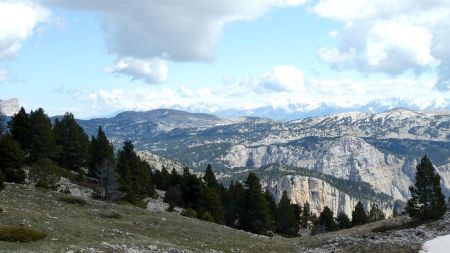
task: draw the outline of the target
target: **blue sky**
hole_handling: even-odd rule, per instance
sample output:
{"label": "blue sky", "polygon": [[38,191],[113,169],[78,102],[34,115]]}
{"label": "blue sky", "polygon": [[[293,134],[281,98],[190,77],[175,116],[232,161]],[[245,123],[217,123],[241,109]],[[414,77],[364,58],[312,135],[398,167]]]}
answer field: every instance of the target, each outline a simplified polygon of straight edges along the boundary
{"label": "blue sky", "polygon": [[413,1],[400,0],[393,4],[386,0],[362,1],[340,0],[310,0],[222,1],[211,2],[193,1],[188,7],[182,0],[160,1],[135,0],[130,4],[120,0],[105,1],[35,0],[0,0],[0,99],[17,98],[28,110],[43,107],[51,116],[70,111],[83,118],[105,115],[122,110],[145,110],[166,107],[214,113],[229,109],[240,110],[247,115],[261,106],[290,112],[315,110],[324,105],[352,110],[372,103],[383,103],[387,106],[408,105],[412,108],[426,110],[450,108],[449,78],[450,52],[445,46],[450,39],[446,32],[449,28],[450,4],[443,0],[434,1],[432,5],[422,5]]}

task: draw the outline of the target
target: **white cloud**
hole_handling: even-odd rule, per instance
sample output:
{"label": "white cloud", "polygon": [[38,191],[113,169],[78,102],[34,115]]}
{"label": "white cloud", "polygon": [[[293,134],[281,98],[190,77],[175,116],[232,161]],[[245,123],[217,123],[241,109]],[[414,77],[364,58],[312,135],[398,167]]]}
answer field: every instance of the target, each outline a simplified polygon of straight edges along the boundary
{"label": "white cloud", "polygon": [[279,66],[275,67],[269,72],[263,74],[259,81],[259,85],[268,90],[278,92],[295,92],[302,91],[304,87],[304,76],[302,71],[298,69],[293,66]]}
{"label": "white cloud", "polygon": [[331,48],[323,47],[318,49],[317,53],[321,60],[327,63],[331,64],[339,69],[343,67],[348,63],[352,61],[356,58],[356,52],[354,48],[350,48],[348,52],[341,52],[339,49],[335,48]]}
{"label": "white cloud", "polygon": [[168,73],[168,69],[167,64],[164,60],[158,59],[153,59],[145,60],[137,59],[130,57],[126,57],[118,60],[114,66],[106,69],[109,73],[121,73],[129,75],[135,80],[142,80],[147,83],[162,83],[167,81]]}
{"label": "white cloud", "polygon": [[23,1],[8,0],[0,2],[0,61],[14,57],[22,46],[23,41],[32,36],[35,29],[38,24],[44,22],[49,16],[49,11],[38,5],[29,1]]}
{"label": "white cloud", "polygon": [[[131,1],[115,0],[106,1],[102,0],[40,0],[47,4],[79,9],[99,13],[103,18],[103,29],[105,33],[105,43],[109,52],[116,55],[120,59],[129,57],[137,60],[146,61],[159,58],[172,61],[210,61],[214,59],[214,51],[222,35],[223,28],[230,23],[243,20],[252,20],[268,12],[273,8],[295,6],[300,5],[309,0],[250,0],[246,1],[236,0],[217,0],[213,1],[195,0],[187,2],[183,0],[135,0]],[[135,79],[139,71],[133,71],[132,75]],[[145,72],[143,78],[147,79]]]}
{"label": "white cloud", "polygon": [[[445,88],[450,78],[448,71],[450,64],[448,57],[450,53],[450,48],[444,45],[450,41],[450,34],[444,31],[450,30],[450,2],[446,0],[420,1],[402,0],[395,1],[386,0],[319,0],[312,10],[320,16],[341,22],[343,26],[339,33],[339,46],[335,48],[326,48],[318,51],[319,56],[326,62],[336,67],[351,67],[367,73],[378,72],[396,75],[411,70],[419,74],[430,69],[437,67],[437,71],[440,78],[437,83],[438,87]],[[353,57],[348,57],[350,49],[355,51]]]}
{"label": "white cloud", "polygon": [[[319,80],[305,80],[301,70],[291,66],[278,66],[258,76],[225,78],[223,83],[207,88],[193,88],[186,85],[182,85],[175,89],[144,86],[132,89],[120,89],[93,91],[69,91],[73,96],[88,103],[97,114],[104,111],[133,110],[147,110],[159,108],[171,108],[195,111],[212,112],[227,110],[250,110],[265,107],[279,108],[288,111],[309,110],[319,108],[324,104],[337,107],[350,108],[354,106],[363,106],[375,101],[379,104],[385,104],[396,106],[406,103],[420,109],[446,107],[450,106],[450,92],[440,92],[434,89],[437,80],[424,76],[420,76],[416,78],[392,78],[373,81],[348,79],[334,80],[325,79]],[[266,85],[270,81],[272,85]]]}

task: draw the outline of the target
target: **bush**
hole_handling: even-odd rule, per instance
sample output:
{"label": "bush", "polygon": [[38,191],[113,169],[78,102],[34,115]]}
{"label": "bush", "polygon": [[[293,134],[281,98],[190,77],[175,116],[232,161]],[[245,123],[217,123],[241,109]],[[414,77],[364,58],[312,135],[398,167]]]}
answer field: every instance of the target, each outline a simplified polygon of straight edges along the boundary
{"label": "bush", "polygon": [[104,211],[106,212],[100,212],[99,215],[101,218],[120,219],[122,218],[122,215],[119,213],[112,211]]}
{"label": "bush", "polygon": [[190,208],[183,210],[181,213],[182,216],[193,218],[197,218],[197,212],[194,210]]}
{"label": "bush", "polygon": [[170,201],[169,203],[169,207],[167,209],[168,212],[173,212],[175,208],[175,205],[173,201]]}
{"label": "bush", "polygon": [[71,204],[86,205],[87,203],[87,201],[81,198],[72,196],[62,196],[64,197],[60,197],[59,200],[66,203]]}
{"label": "bush", "polygon": [[[41,159],[36,162],[32,166],[29,171],[29,177],[31,181],[37,182],[37,184],[41,181],[46,181],[47,185],[46,189],[51,188],[55,188],[58,182],[61,177],[69,178],[74,177],[67,170],[60,167],[52,161],[47,158]],[[44,182],[42,186],[46,186]],[[39,187],[38,185],[35,187]],[[44,188],[46,187],[41,187]]]}
{"label": "bush", "polygon": [[35,187],[45,189],[49,189],[50,186],[49,185],[47,180],[45,179],[40,179],[35,185]]}
{"label": "bush", "polygon": [[3,209],[4,208],[0,207],[0,214],[3,213]]}
{"label": "bush", "polygon": [[205,213],[204,211],[200,218],[202,220],[210,222],[214,222],[214,218],[213,217],[210,213],[206,211]]}
{"label": "bush", "polygon": [[8,225],[10,226],[1,226],[0,229],[0,241],[21,242],[29,242],[39,240],[44,238],[48,235],[47,234],[43,232],[29,228],[20,226]]}
{"label": "bush", "polygon": [[423,224],[423,222],[419,220],[411,220],[409,221],[404,223],[390,224],[385,224],[383,225],[372,229],[372,232],[380,233],[392,230],[396,230],[407,229],[413,228],[419,226]]}

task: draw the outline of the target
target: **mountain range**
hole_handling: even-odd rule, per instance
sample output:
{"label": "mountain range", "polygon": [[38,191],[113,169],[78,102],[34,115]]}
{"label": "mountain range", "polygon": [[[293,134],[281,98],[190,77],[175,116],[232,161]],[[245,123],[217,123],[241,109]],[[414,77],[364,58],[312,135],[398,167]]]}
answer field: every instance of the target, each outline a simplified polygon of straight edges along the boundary
{"label": "mountain range", "polygon": [[127,139],[133,140],[137,150],[149,157],[156,157],[167,164],[188,166],[197,171],[203,171],[207,164],[211,164],[222,181],[242,180],[248,171],[255,171],[263,180],[263,184],[279,199],[283,190],[287,192],[293,201],[301,204],[307,201],[311,204],[312,209],[318,212],[327,204],[335,213],[342,211],[349,214],[357,201],[362,201],[368,209],[373,202],[380,203],[388,214],[395,208],[400,208],[409,197],[408,187],[414,182],[415,166],[422,155],[428,155],[434,163],[442,178],[442,185],[446,196],[450,194],[450,115],[443,113],[421,113],[401,108],[396,108],[380,113],[367,113],[353,112],[306,118],[285,122],[259,117],[243,117],[233,120],[207,114],[187,112],[169,109],[161,109],[144,112],[123,112],[111,118],[79,120],[80,124],[89,135],[94,135],[100,125],[117,148]]}

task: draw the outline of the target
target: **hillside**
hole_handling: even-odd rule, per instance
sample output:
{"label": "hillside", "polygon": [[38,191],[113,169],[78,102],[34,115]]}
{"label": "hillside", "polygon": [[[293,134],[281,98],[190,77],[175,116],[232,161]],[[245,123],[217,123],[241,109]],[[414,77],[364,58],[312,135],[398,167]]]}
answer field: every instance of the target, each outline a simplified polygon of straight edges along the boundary
{"label": "hillside", "polygon": [[[0,224],[5,225],[12,224],[35,228],[45,232],[49,235],[43,240],[28,243],[6,242],[0,241],[0,252],[164,252],[250,252],[272,253],[279,252],[366,252],[369,248],[372,253],[383,252],[417,252],[425,241],[450,233],[450,213],[445,214],[444,219],[414,228],[408,228],[409,218],[403,216],[346,230],[314,236],[309,236],[302,231],[303,237],[290,239],[278,237],[271,238],[252,234],[218,225],[165,212],[155,212],[127,205],[109,204],[89,199],[84,206],[64,203],[59,199],[66,194],[43,190],[21,185],[8,184],[0,194],[0,203],[5,212],[0,214]],[[98,215],[108,206],[121,215],[121,219],[103,218]]]}
{"label": "hillside", "polygon": [[[123,216],[119,219],[101,218],[95,213],[106,207],[104,202],[89,200],[87,205],[83,206],[67,204],[57,199],[66,194],[30,188],[22,185],[8,185],[5,190],[0,192],[0,204],[4,211],[0,216],[0,225],[13,224],[27,226],[42,230],[49,235],[44,240],[27,243],[0,242],[0,252],[92,252],[87,249],[112,251],[110,245],[127,245],[123,248],[144,250],[157,247],[159,249],[175,249],[190,250],[194,252],[213,252],[217,251],[228,252],[276,252],[293,252],[293,241],[288,239],[274,238],[273,239],[248,233],[212,223],[184,217],[176,214],[155,212],[127,205],[113,205],[112,209]],[[168,252],[176,253],[181,251],[173,250]],[[126,250],[117,250],[121,252]]]}

